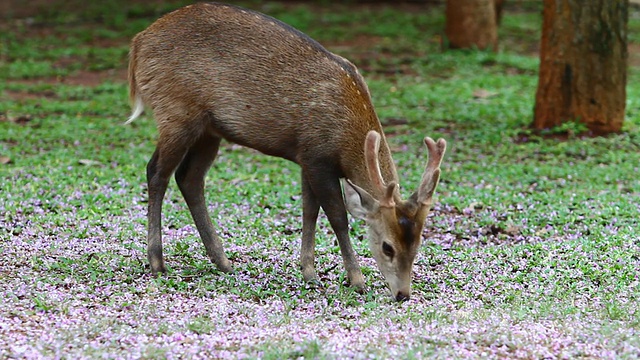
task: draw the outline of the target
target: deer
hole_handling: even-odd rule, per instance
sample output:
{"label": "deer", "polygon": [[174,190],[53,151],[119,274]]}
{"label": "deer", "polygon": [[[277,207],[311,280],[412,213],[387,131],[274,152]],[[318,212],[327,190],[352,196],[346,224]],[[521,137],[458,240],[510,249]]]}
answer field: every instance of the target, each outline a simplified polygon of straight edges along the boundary
{"label": "deer", "polygon": [[148,109],[152,111],[158,132],[156,148],[146,167],[148,202],[147,257],[152,274],[158,275],[167,271],[164,261],[161,228],[162,203],[172,174],[190,212],[209,258],[221,272],[232,272],[232,267],[208,213],[204,193],[205,177],[216,157],[222,140],[254,149],[264,154],[283,158],[299,165],[301,169],[302,217],[300,264],[303,280],[318,285],[319,279],[315,269],[315,237],[317,221],[321,207],[337,238],[349,285],[359,292],[366,292],[365,281],[349,236],[348,210],[355,218],[364,220],[368,227],[369,247],[394,299],[401,302],[410,298],[413,265],[421,244],[423,229],[441,173],[440,167],[447,141],[424,138],[428,154],[428,161],[417,190],[405,201],[400,197],[398,175],[380,122],[374,109],[367,85],[355,66],[346,59],[331,52],[302,32],[270,16],[248,9],[221,3],[197,3],[175,10],[161,17],[132,39],[128,67],[129,97],[133,111],[126,123],[130,123]]}

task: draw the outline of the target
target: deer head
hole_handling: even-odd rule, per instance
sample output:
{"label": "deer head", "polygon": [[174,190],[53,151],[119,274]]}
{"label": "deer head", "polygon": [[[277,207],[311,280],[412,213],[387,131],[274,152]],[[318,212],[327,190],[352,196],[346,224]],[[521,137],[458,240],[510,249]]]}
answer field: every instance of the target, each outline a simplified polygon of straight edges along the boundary
{"label": "deer head", "polygon": [[370,193],[348,180],[343,181],[345,200],[348,210],[354,217],[364,220],[369,226],[368,234],[370,250],[391,291],[396,300],[400,301],[409,299],[413,263],[421,245],[423,227],[432,204],[432,198],[439,181],[441,163],[446,147],[445,139],[441,139],[436,142],[427,136],[424,141],[429,153],[429,158],[418,189],[405,201],[400,198],[398,187],[396,181],[384,182],[379,165],[378,155],[381,135],[374,131],[369,131],[365,141],[365,152],[366,166],[371,183],[378,197]]}

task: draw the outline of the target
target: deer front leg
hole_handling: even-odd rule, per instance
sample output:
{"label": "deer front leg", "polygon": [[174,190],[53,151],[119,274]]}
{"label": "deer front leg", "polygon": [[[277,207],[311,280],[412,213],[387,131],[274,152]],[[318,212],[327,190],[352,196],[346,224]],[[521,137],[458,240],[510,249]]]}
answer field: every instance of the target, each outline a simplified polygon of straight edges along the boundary
{"label": "deer front leg", "polygon": [[339,181],[339,177],[334,173],[327,171],[331,166],[318,166],[322,171],[313,173],[307,177],[310,186],[317,198],[320,205],[324,211],[337,237],[350,286],[354,287],[358,292],[362,293],[366,291],[364,279],[354,250],[350,241],[348,231],[349,227],[346,210]]}

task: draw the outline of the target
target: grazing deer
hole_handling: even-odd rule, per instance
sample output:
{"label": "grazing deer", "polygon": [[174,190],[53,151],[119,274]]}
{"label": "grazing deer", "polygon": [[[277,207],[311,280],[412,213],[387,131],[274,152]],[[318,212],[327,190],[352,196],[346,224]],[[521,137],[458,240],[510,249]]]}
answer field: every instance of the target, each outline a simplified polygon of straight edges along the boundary
{"label": "grazing deer", "polygon": [[306,281],[318,281],[314,263],[315,231],[319,208],[323,209],[337,237],[350,285],[363,292],[365,282],[349,239],[346,207],[356,217],[368,222],[371,251],[390,288],[393,297],[399,301],[409,299],[413,263],[421,243],[421,234],[440,175],[439,167],[446,147],[444,140],[423,139],[429,151],[429,160],[418,190],[405,201],[400,198],[396,170],[365,82],[352,63],[330,52],[301,32],[275,19],[257,12],[219,3],[202,3],[187,6],[163,16],[132,40],[128,75],[133,112],[128,123],[138,117],[146,106],[153,111],[159,133],[156,149],[147,166],[148,196],[148,236],[147,253],[152,273],[165,272],[161,235],[161,206],[168,183],[173,173],[194,220],[209,257],[221,271],[229,272],[232,268],[208,214],[204,196],[204,177],[215,158],[222,139],[252,148],[269,155],[285,158],[300,165],[303,213],[301,260],[302,275]]}

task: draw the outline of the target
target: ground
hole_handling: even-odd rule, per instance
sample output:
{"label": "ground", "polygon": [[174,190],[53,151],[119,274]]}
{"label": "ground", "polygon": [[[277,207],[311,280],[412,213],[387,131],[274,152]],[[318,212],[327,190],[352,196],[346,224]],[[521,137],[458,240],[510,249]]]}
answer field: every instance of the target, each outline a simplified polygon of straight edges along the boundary
{"label": "ground", "polygon": [[[317,265],[321,287],[304,285],[298,266],[301,219],[299,169],[296,165],[226,143],[206,180],[208,206],[236,272],[222,275],[209,261],[182,198],[172,180],[164,205],[163,232],[168,275],[152,278],[145,258],[146,204],[145,166],[153,150],[157,133],[151,116],[145,115],[128,125],[122,125],[129,112],[125,71],[129,38],[171,7],[160,0],[149,7],[133,0],[115,7],[114,2],[90,2],[95,8],[68,2],[78,12],[58,11],[49,6],[33,18],[3,21],[0,27],[0,220],[0,358],[317,358],[637,358],[640,354],[640,298],[638,220],[640,209],[640,92],[637,69],[630,66],[626,123],[623,132],[605,137],[583,137],[575,122],[540,135],[528,129],[536,86],[539,2],[508,2],[501,29],[499,53],[441,51],[442,4],[392,6],[362,4],[355,7],[246,2],[307,32],[332,50],[354,61],[365,75],[401,176],[401,191],[406,197],[419,181],[426,159],[423,136],[444,137],[449,144],[433,209],[423,233],[424,242],[414,268],[412,300],[402,303],[393,302],[367,247],[365,224],[351,219],[351,234],[369,289],[363,296],[346,287],[343,268],[332,230],[321,216],[318,232]],[[630,23],[632,66],[637,60],[638,13],[633,10]]]}

